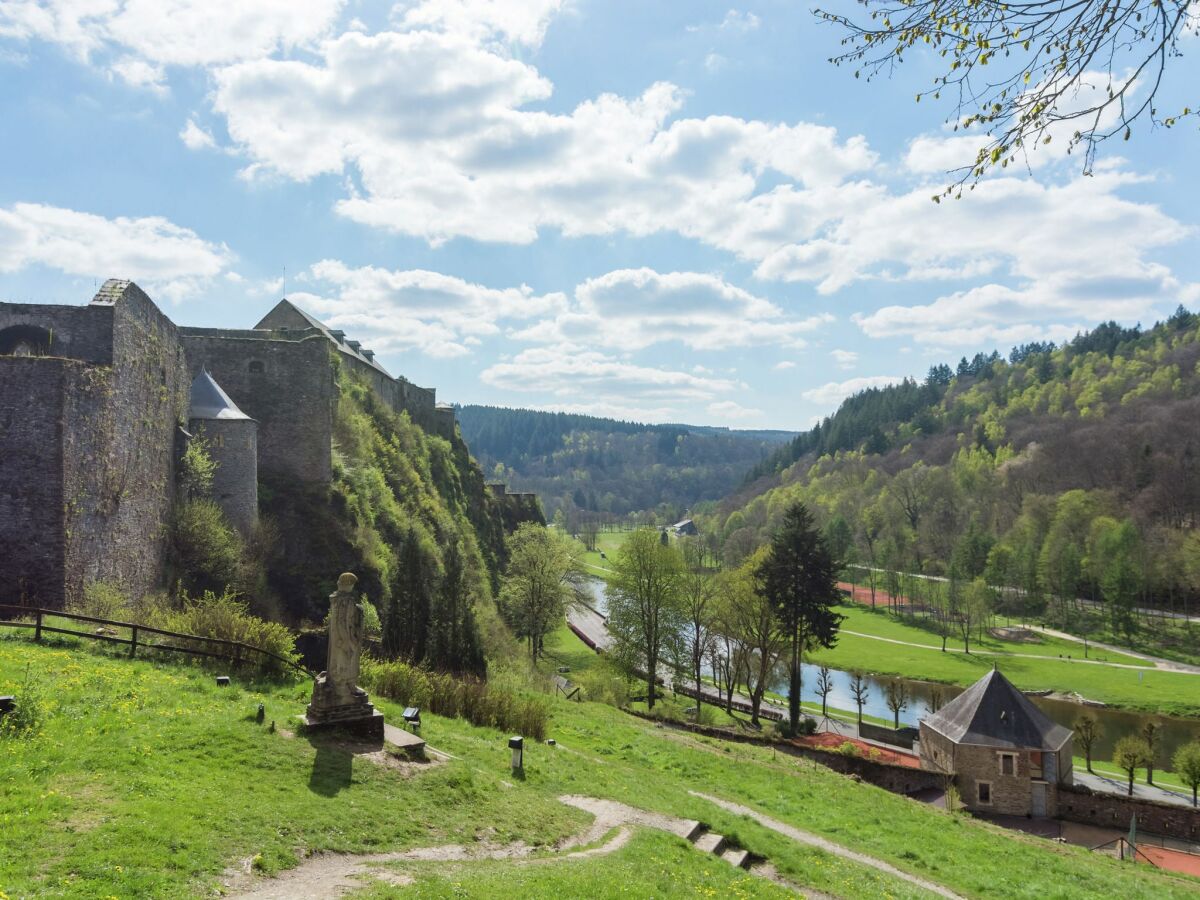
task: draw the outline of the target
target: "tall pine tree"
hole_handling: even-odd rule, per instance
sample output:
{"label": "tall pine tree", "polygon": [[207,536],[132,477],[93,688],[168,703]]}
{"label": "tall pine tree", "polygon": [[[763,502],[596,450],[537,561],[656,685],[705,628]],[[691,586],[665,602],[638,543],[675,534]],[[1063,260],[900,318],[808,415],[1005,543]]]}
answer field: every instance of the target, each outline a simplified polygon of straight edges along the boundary
{"label": "tall pine tree", "polygon": [[843,617],[831,608],[838,602],[836,574],[840,567],[803,503],[796,503],[786,511],[780,528],[773,536],[769,551],[754,573],[757,593],[769,601],[775,612],[781,631],[790,644],[789,669],[789,723],[793,734],[798,730],[800,712],[801,668],[803,652],[818,647],[832,647],[836,642],[838,628]]}

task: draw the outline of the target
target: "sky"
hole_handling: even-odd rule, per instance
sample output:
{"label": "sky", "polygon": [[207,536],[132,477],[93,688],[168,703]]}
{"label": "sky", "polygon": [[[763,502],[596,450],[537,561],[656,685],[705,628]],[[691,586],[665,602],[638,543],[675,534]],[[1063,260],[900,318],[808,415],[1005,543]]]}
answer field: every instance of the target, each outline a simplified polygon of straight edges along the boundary
{"label": "sky", "polygon": [[[1055,144],[1025,165],[987,178],[962,200],[932,203],[949,170],[975,155],[944,123],[953,108],[913,97],[938,74],[937,59],[917,53],[890,79],[867,81],[829,63],[841,35],[790,0],[738,3],[601,0],[253,0],[0,0],[0,300],[82,304],[106,277],[133,278],[177,324],[249,328],[283,296],[363,342],[392,373],[437,390],[439,401],[567,410],[643,421],[806,429],[857,389],[924,374],[931,365],[1032,340],[1062,340],[1107,319],[1149,325],[1183,305],[1199,307],[1200,136],[1195,125],[1135,131],[1132,140],[1104,147],[1090,176]],[[1170,64],[1160,106],[1199,104],[1195,37]]]}

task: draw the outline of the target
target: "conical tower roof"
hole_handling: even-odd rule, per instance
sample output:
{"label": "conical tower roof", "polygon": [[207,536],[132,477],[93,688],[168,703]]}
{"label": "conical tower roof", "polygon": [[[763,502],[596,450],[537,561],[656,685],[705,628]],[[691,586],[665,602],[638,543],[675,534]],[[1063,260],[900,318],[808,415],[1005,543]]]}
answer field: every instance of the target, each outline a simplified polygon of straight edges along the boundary
{"label": "conical tower roof", "polygon": [[1053,722],[997,670],[994,669],[938,711],[922,720],[924,724],[955,743],[1011,748],[1057,750],[1073,735],[1070,730]]}
{"label": "conical tower roof", "polygon": [[226,420],[250,420],[216,382],[206,370],[202,370],[191,383],[189,419]]}

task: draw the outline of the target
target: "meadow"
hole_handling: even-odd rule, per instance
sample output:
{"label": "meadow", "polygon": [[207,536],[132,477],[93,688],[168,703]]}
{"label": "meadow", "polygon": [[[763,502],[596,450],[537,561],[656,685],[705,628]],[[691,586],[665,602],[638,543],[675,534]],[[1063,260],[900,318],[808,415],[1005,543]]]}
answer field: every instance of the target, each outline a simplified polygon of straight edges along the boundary
{"label": "meadow", "polygon": [[[587,814],[556,801],[563,793],[609,798],[643,809],[701,821],[774,864],[785,878],[838,897],[917,896],[921,891],[894,877],[791,840],[689,793],[694,788],[734,801],[972,897],[1192,897],[1200,883],[1005,831],[852,781],[812,763],[753,746],[735,745],[670,731],[600,704],[550,698],[554,746],[529,743],[522,778],[508,770],[507,734],[439,716],[424,716],[423,737],[453,758],[437,764],[396,766],[352,755],[345,748],[293,735],[290,725],[309,697],[302,682],[244,682],[217,688],[211,671],[190,665],[126,659],[89,650],[0,639],[0,694],[34,684],[42,716],[28,735],[0,737],[0,888],[7,897],[177,897],[210,894],[221,885],[226,868],[246,860],[265,875],[295,866],[313,851],[364,853],[448,844],[524,842],[545,851],[589,822]],[[414,883],[363,885],[363,897],[575,895],[585,885],[590,896],[727,894],[776,895],[778,890],[663,833],[640,832],[612,856],[529,865],[505,862],[396,864]],[[390,721],[399,722],[402,703],[378,701]],[[259,703],[267,710],[263,725],[254,720]]]}

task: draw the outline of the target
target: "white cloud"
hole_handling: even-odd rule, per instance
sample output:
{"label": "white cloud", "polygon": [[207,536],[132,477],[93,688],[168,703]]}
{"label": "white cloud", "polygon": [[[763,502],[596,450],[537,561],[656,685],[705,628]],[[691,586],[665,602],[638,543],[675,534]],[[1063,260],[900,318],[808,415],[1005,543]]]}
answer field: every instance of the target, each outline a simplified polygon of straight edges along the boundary
{"label": "white cloud", "polygon": [[763,415],[763,410],[745,407],[734,401],[719,401],[708,404],[707,411],[712,415],[722,420],[731,421],[741,421],[761,419]]}
{"label": "white cloud", "polygon": [[718,53],[714,52],[710,52],[705,56],[704,65],[707,71],[714,73],[718,72],[724,68],[728,61],[725,57]]}
{"label": "white cloud", "polygon": [[794,361],[786,360],[778,363],[772,367],[774,371],[787,371],[796,368],[797,365]]}
{"label": "white cloud", "polygon": [[584,282],[575,289],[575,303],[556,316],[517,333],[516,337],[546,342],[575,342],[626,350],[640,350],[656,344],[675,341],[696,350],[719,350],[731,347],[775,344],[792,347],[804,347],[804,335],[833,320],[827,313],[798,319],[788,316],[778,306],[710,274],[690,272],[659,273],[649,268],[617,270]]}
{"label": "white cloud", "polygon": [[761,24],[760,18],[752,12],[744,12],[731,8],[726,14],[719,27],[720,29],[744,32],[756,30]]}
{"label": "white cloud", "polygon": [[150,63],[133,56],[127,56],[116,60],[111,66],[111,72],[133,87],[143,88],[161,96],[168,92],[165,82],[165,72],[161,65]]}
{"label": "white cloud", "polygon": [[482,42],[494,37],[502,37],[511,41],[533,47],[541,44],[548,24],[564,5],[564,0],[421,0],[415,3],[401,3],[393,10],[393,18],[401,28],[430,27],[469,37]]}
{"label": "white cloud", "polygon": [[37,40],[59,44],[84,62],[98,55],[122,56],[112,67],[133,83],[156,84],[159,79],[145,80],[153,70],[166,65],[205,66],[261,57],[274,51],[305,45],[328,31],[342,8],[343,0],[204,0],[123,0],[8,0],[0,4],[0,36],[26,41]]}
{"label": "white cloud", "polygon": [[191,231],[160,217],[108,219],[94,214],[40,204],[18,203],[0,209],[0,272],[14,272],[38,264],[70,274],[98,278],[119,277],[137,280],[151,295],[177,302],[198,292],[230,264],[233,256],[227,247],[207,242]]}
{"label": "white cloud", "polygon": [[567,398],[587,397],[591,403],[628,404],[633,397],[642,405],[649,404],[664,409],[680,403],[693,405],[697,402],[713,401],[722,394],[735,390],[739,385],[727,379],[701,376],[681,371],[640,365],[577,346],[564,345],[555,347],[526,349],[509,360],[493,364],[481,373],[481,381],[492,386],[518,392],[535,392]]}
{"label": "white cloud", "polygon": [[493,289],[452,276],[425,270],[396,271],[374,267],[352,268],[337,260],[324,260],[312,266],[302,278],[325,289],[321,294],[292,294],[329,324],[367,337],[377,351],[418,350],[435,357],[465,356],[484,337],[500,335],[500,322],[553,315],[566,304],[562,294],[537,295],[530,287]]}
{"label": "white cloud", "polygon": [[668,121],[681,109],[685,94],[672,84],[655,84],[633,99],[604,94],[561,115],[528,109],[551,94],[552,86],[534,67],[456,32],[427,29],[371,35],[348,33],[321,44],[318,61],[255,60],[216,71],[215,109],[226,117],[230,136],[251,161],[251,172],[272,172],[301,181],[323,173],[356,172],[362,188],[336,205],[340,213],[361,222],[437,242],[461,235],[487,241],[528,243],[545,227],[573,235],[674,231],[739,252],[758,246],[774,249],[781,239],[774,231],[797,223],[818,228],[820,198],[808,197],[808,209],[790,209],[784,191],[750,205],[761,179],[781,175],[804,188],[834,189],[848,174],[874,166],[875,158],[861,138],[839,139],[835,129],[806,123],[786,125],[719,116]]}
{"label": "white cloud", "polygon": [[872,387],[880,387],[890,384],[894,384],[903,380],[903,376],[868,376],[855,378],[840,382],[830,382],[822,386],[804,391],[801,395],[804,399],[830,408],[834,407],[846,398],[854,394]]}
{"label": "white cloud", "polygon": [[830,353],[840,368],[848,370],[853,369],[857,362],[859,354],[856,352],[843,349],[834,349]]}
{"label": "white cloud", "polygon": [[192,150],[211,149],[216,148],[216,143],[211,133],[198,126],[193,119],[189,118],[185,126],[181,131],[179,135],[185,146]]}

